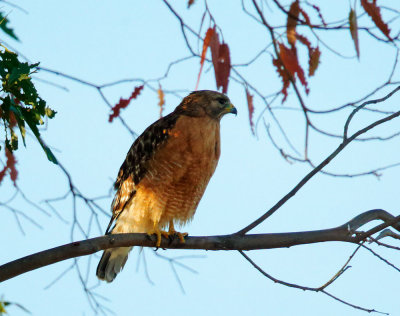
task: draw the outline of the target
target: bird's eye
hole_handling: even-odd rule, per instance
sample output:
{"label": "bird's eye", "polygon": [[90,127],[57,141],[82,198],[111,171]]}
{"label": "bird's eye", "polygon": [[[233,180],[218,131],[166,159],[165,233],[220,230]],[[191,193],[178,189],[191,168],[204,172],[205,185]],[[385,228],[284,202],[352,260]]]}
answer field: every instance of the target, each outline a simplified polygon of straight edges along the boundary
{"label": "bird's eye", "polygon": [[224,105],[226,102],[227,101],[223,98],[218,98],[217,101],[222,105]]}

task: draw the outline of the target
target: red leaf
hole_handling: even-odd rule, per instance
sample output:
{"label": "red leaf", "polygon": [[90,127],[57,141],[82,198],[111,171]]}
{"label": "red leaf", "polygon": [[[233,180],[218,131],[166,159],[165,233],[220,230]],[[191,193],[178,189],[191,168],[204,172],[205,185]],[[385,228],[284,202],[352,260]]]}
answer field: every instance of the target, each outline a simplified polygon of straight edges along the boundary
{"label": "red leaf", "polygon": [[16,185],[16,181],[18,174],[18,173],[15,167],[17,161],[16,161],[15,157],[12,152],[5,148],[5,152],[7,160],[6,165],[0,173],[0,184],[9,169],[9,173],[10,177],[14,184],[15,187]]}
{"label": "red leaf", "polygon": [[294,46],[296,41],[296,28],[298,20],[300,9],[298,1],[296,0],[291,4],[288,16],[287,23],[286,27],[287,29],[286,33],[288,42],[290,45]]}
{"label": "red leaf", "polygon": [[0,170],[0,183],[1,183],[3,179],[6,174],[7,169],[8,169],[6,165],[1,172]]}
{"label": "red leaf", "polygon": [[309,92],[308,85],[305,76],[304,72],[300,65],[298,61],[296,49],[294,46],[290,49],[283,44],[279,42],[279,57],[273,60],[273,64],[277,69],[278,73],[282,79],[283,83],[283,86],[281,91],[284,96],[282,103],[286,100],[287,96],[287,89],[289,86],[291,78],[294,82],[296,73],[301,83],[305,88],[307,95]]}
{"label": "red leaf", "polygon": [[372,19],[375,24],[390,41],[392,41],[392,39],[390,36],[390,30],[387,24],[383,22],[381,15],[380,10],[376,3],[377,2],[376,0],[372,0],[372,3],[367,0],[361,0],[361,4],[366,12]]}
{"label": "red leaf", "polygon": [[228,84],[229,82],[229,78],[231,67],[230,54],[228,45],[226,43],[222,43],[220,46],[219,51],[218,64],[216,76],[217,87],[218,89],[222,86],[222,91],[223,93],[227,93]]}
{"label": "red leaf", "polygon": [[164,107],[165,104],[164,93],[162,89],[160,83],[159,85],[159,89],[157,90],[159,101],[158,105],[160,106],[160,117],[162,117],[162,114]]}
{"label": "red leaf", "polygon": [[302,84],[306,89],[307,94],[308,92],[307,81],[306,81],[304,72],[300,65],[298,61],[296,49],[294,48],[288,49],[284,44],[280,43],[279,46],[280,53],[279,51],[280,58],[282,61],[285,67],[292,77],[295,79],[295,74],[297,74],[297,76]]}
{"label": "red leaf", "polygon": [[195,0],[189,0],[188,3],[188,8],[190,8],[190,6],[194,4]]}
{"label": "red leaf", "polygon": [[214,32],[210,40],[210,46],[212,58],[213,65],[215,66],[217,63],[218,56],[220,43],[219,41],[219,37],[217,32]]}
{"label": "red leaf", "polygon": [[210,46],[216,81],[217,89],[222,88],[222,92],[225,93],[227,92],[231,67],[230,54],[228,45],[225,43],[220,44],[218,35],[215,31],[210,42]]}
{"label": "red leaf", "polygon": [[9,117],[9,126],[12,128],[16,126],[17,125],[17,121],[13,112],[11,111],[10,110]]}
{"label": "red leaf", "polygon": [[255,132],[255,129],[253,119],[254,110],[253,99],[253,95],[251,95],[247,89],[246,87],[246,95],[248,107],[249,113],[249,119],[251,130],[254,136]]}
{"label": "red leaf", "polygon": [[300,42],[307,47],[309,51],[312,49],[311,42],[304,36],[300,34],[296,34],[297,40],[298,38]]}
{"label": "red leaf", "polygon": [[317,68],[318,68],[320,55],[321,54],[318,47],[314,48],[312,47],[310,42],[306,37],[299,34],[295,35],[301,43],[307,47],[309,55],[309,71],[308,76],[312,76],[314,75]]}
{"label": "red leaf", "polygon": [[15,167],[17,161],[16,161],[15,157],[12,152],[7,149],[6,148],[7,164],[8,169],[9,167],[10,172],[10,176],[11,180],[15,183],[13,184],[16,185],[16,181],[18,174],[18,173]]}
{"label": "red leaf", "polygon": [[300,8],[301,9],[299,9],[304,18],[305,21],[308,26],[312,26],[311,21],[308,15],[304,10]]}
{"label": "red leaf", "polygon": [[199,83],[205,59],[207,50],[210,45],[211,38],[212,38],[215,32],[215,25],[214,28],[209,28],[206,33],[203,43],[203,47],[201,56],[200,65],[200,70],[198,76],[197,82],[195,90],[199,89],[198,88]]}
{"label": "red leaf", "polygon": [[311,50],[309,53],[309,75],[310,77],[314,75],[317,68],[318,68],[320,56],[320,51],[318,47],[315,47],[317,48]]}
{"label": "red leaf", "polygon": [[288,71],[286,71],[280,59],[278,57],[277,59],[273,59],[273,64],[276,68],[278,73],[282,80],[283,84],[283,86],[281,92],[284,96],[282,103],[285,102],[286,99],[288,95],[287,90],[289,86],[290,82],[289,74]]}
{"label": "red leaf", "polygon": [[352,9],[351,10],[349,14],[349,21],[351,37],[352,37],[355,47],[358,59],[359,59],[360,55],[359,47],[358,34],[358,29],[356,12]]}
{"label": "red leaf", "polygon": [[120,114],[120,110],[127,107],[131,101],[132,100],[137,98],[141,91],[144,87],[144,85],[140,85],[142,86],[135,87],[135,88],[130,97],[127,99],[120,98],[120,101],[113,107],[112,108],[112,112],[109,117],[109,122],[112,122],[114,118],[118,117]]}

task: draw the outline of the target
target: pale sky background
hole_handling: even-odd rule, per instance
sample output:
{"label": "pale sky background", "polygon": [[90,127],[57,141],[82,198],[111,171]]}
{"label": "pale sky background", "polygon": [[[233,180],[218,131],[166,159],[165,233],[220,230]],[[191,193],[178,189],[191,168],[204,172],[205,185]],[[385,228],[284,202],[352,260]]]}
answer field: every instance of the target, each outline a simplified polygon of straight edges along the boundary
{"label": "pale sky background", "polygon": [[[2,33],[1,38],[33,62],[40,61],[42,66],[98,84],[106,83],[125,78],[153,78],[162,76],[170,62],[189,55],[183,40],[178,22],[161,1],[22,1],[17,2],[28,14],[2,4],[21,43],[17,43]],[[119,315],[367,315],[319,293],[305,292],[276,284],[265,278],[236,252],[174,251],[157,251],[167,257],[200,256],[181,260],[198,274],[176,267],[185,292],[183,293],[168,262],[156,257],[149,248],[145,252],[149,275],[154,284],[148,281],[142,264],[138,267],[138,249],[134,249],[122,273],[110,284],[102,283],[94,291],[109,301],[99,301]],[[251,134],[244,89],[231,80],[227,94],[238,109],[238,116],[226,116],[221,122],[222,152],[219,164],[191,224],[182,229],[192,235],[228,234],[237,231],[261,215],[305,176],[309,168],[300,164],[288,164],[271,144],[261,123],[258,127],[258,139]],[[109,110],[95,89],[41,71],[37,76],[69,88],[68,92],[36,80],[39,93],[58,114],[49,124],[43,137],[72,176],[74,183],[86,196],[95,197],[107,193],[133,140],[119,122],[108,123]],[[294,197],[275,214],[252,232],[260,233],[297,231],[330,228],[340,225],[362,212],[375,208],[382,208],[399,215],[399,167],[384,172],[379,181],[371,176],[348,179],[317,175]],[[311,108],[325,109],[358,99],[386,80],[390,72],[395,50],[375,41],[360,33],[361,60],[341,59],[322,47],[321,66],[309,82],[311,93],[304,99]],[[74,268],[50,288],[45,288],[74,262],[69,260],[19,276],[0,285],[0,294],[7,300],[20,303],[35,315],[94,315]],[[321,286],[336,273],[356,247],[333,242],[285,249],[254,251],[247,254],[266,271],[281,280],[307,286]],[[22,218],[25,235],[21,233],[12,213],[1,207],[0,263],[63,244],[71,242],[72,203],[69,199],[52,204],[68,223],[62,221],[43,204],[51,218],[19,199],[12,204],[40,223],[42,230]],[[362,249],[346,273],[326,290],[350,303],[400,316],[400,290],[399,273]],[[246,62],[269,42],[266,30],[242,13],[240,1],[215,1],[209,1],[209,6],[230,47],[232,63]],[[17,153],[19,175],[18,184],[30,199],[38,203],[45,199],[62,196],[68,189],[66,179],[58,167],[51,164],[33,138],[28,137],[27,148],[21,147]],[[340,173],[356,173],[400,161],[399,138],[383,144],[378,142],[352,144],[326,169]],[[159,117],[158,96],[146,87],[121,115],[138,134]],[[264,54],[252,67],[240,70],[266,94],[276,92],[282,86],[268,54]],[[200,61],[192,59],[173,68],[168,79],[161,82],[163,89],[194,90]],[[301,152],[304,141],[304,122],[301,112],[282,110],[278,116],[292,141]],[[335,149],[340,141],[312,134],[310,153],[317,163]],[[187,22],[197,31],[204,4],[199,0],[187,11],[185,1],[170,1]],[[354,56],[354,46],[347,31],[329,33],[326,41],[347,56]],[[348,16],[349,3],[343,0],[328,8],[329,1],[321,1],[321,9],[327,22]],[[127,83],[103,90],[112,104],[131,93],[136,83]],[[317,124],[339,134],[347,116],[332,115],[318,118]],[[216,89],[213,70],[205,65],[199,89]],[[100,253],[89,258],[89,286],[99,284],[94,274]],[[373,248],[396,265],[400,262],[400,253],[375,247]],[[89,210],[81,203],[77,204],[77,216],[84,227],[88,225]],[[8,179],[0,188],[0,200],[5,201],[14,192]],[[265,118],[279,145],[286,146],[268,114]],[[165,113],[172,111],[181,99],[167,94]],[[271,11],[264,7],[272,24],[282,17],[271,2]],[[103,233],[110,219],[100,215],[102,230],[92,229],[90,236],[95,237]],[[362,115],[354,121],[354,130],[374,118],[369,115]],[[399,95],[379,107],[386,109],[398,109]],[[399,122],[394,121],[379,130],[380,135],[389,135]],[[291,95],[284,107],[298,107],[297,100]],[[9,315],[27,315],[16,307],[9,307]],[[262,112],[263,104],[255,98],[256,118]],[[88,257],[78,260],[85,277]],[[108,211],[111,200],[110,196],[99,203]],[[76,232],[72,239],[79,240],[84,237]],[[358,23],[370,24],[367,16]]]}

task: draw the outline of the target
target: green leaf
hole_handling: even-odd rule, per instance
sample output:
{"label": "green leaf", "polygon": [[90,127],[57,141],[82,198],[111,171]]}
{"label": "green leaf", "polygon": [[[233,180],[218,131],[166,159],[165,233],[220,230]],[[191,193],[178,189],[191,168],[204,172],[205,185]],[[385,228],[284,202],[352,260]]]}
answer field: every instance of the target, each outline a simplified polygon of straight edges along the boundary
{"label": "green leaf", "polygon": [[3,12],[0,12],[0,29],[8,35],[18,41],[19,41],[18,37],[15,35],[14,30],[7,26],[7,25],[9,21],[5,15],[4,16]]}
{"label": "green leaf", "polygon": [[23,142],[24,146],[25,148],[26,146],[25,137],[26,133],[25,124],[24,126],[24,121],[18,120],[17,118],[18,126],[19,127]]}
{"label": "green leaf", "polygon": [[8,304],[8,302],[6,302],[0,301],[0,315],[7,314],[7,311],[5,310],[5,306],[9,305]]}
{"label": "green leaf", "polygon": [[49,161],[53,162],[54,164],[58,164],[58,162],[54,155],[48,147],[48,146],[44,144],[40,136],[40,133],[35,123],[35,121],[32,117],[32,115],[36,115],[33,112],[33,114],[29,111],[23,108],[22,113],[22,114],[25,119],[25,121],[31,129],[35,136],[45,152]]}
{"label": "green leaf", "polygon": [[358,35],[358,31],[357,16],[355,11],[351,8],[349,15],[349,19],[350,31],[352,39],[354,44],[358,59],[360,58],[359,41]]}
{"label": "green leaf", "polygon": [[45,145],[41,143],[42,146],[47,156],[48,160],[54,163],[54,164],[58,164],[58,162],[56,158],[50,149],[51,148],[49,148]]}
{"label": "green leaf", "polygon": [[33,65],[30,65],[26,62],[20,62],[16,54],[9,51],[5,50],[0,52],[0,74],[2,78],[3,91],[13,94],[17,98],[24,103],[33,105],[41,99],[38,95],[36,89],[33,84],[29,76],[32,72]]}
{"label": "green leaf", "polygon": [[11,140],[10,144],[12,149],[13,150],[11,151],[19,149],[18,148],[18,138],[16,134],[12,128],[11,127],[9,128],[11,135]]}
{"label": "green leaf", "polygon": [[5,309],[6,306],[11,306],[13,305],[19,308],[25,312],[26,313],[31,314],[31,312],[23,306],[21,304],[13,302],[4,301],[0,300],[0,315],[7,314],[7,311]]}
{"label": "green leaf", "polygon": [[1,111],[2,109],[2,114],[1,116],[4,121],[5,118],[8,122],[9,118],[9,113],[11,104],[11,100],[9,96],[7,96],[3,99],[3,103],[0,105]]}
{"label": "green leaf", "polygon": [[21,81],[25,79],[29,79],[30,68],[28,64],[26,63],[21,63],[16,67],[14,67],[9,75],[8,80],[10,84],[13,84],[17,82],[17,81]]}
{"label": "green leaf", "polygon": [[18,124],[22,138],[24,146],[26,147],[25,137],[26,133],[24,118],[19,108],[15,104],[12,99],[12,101],[10,106],[10,110],[13,112]]}
{"label": "green leaf", "polygon": [[45,108],[45,113],[47,117],[51,119],[52,118],[54,117],[57,112],[53,110],[48,107]]}
{"label": "green leaf", "polygon": [[[46,105],[46,102],[39,95],[31,79],[30,75],[35,72],[39,63],[31,64],[24,62],[20,62],[16,54],[5,49],[0,46],[0,75],[2,83],[2,91],[4,96],[0,97],[0,114],[7,131],[10,130],[11,140],[8,136],[6,131],[6,147],[11,151],[18,149],[18,138],[14,130],[10,126],[10,113],[13,113],[17,123],[25,146],[26,124],[29,126],[38,141],[46,154],[47,159],[58,165],[57,159],[41,138],[38,126],[44,124],[44,117],[53,118],[57,112]],[[13,127],[16,122],[12,122]]]}

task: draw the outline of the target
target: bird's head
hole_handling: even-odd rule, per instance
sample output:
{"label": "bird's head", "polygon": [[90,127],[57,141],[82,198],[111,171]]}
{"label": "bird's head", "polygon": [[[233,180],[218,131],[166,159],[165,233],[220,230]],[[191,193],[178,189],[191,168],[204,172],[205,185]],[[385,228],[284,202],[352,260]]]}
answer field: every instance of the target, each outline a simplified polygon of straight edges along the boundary
{"label": "bird's head", "polygon": [[198,91],[195,91],[186,96],[176,110],[186,115],[193,116],[202,116],[207,115],[215,119],[220,120],[224,114],[230,113],[237,114],[237,110],[230,101],[228,97],[221,93],[215,91],[207,90],[202,90]]}

